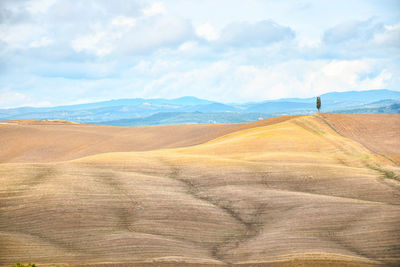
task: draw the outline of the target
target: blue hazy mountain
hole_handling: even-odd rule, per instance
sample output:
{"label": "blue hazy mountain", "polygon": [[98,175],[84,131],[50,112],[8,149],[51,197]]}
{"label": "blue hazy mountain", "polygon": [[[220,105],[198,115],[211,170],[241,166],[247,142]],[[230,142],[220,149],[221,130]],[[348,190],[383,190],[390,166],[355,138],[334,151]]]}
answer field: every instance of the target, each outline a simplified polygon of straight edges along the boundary
{"label": "blue hazy mountain", "polygon": [[[34,109],[44,111],[59,110],[77,110],[90,109],[110,107],[125,106],[135,106],[143,104],[157,105],[166,106],[183,106],[202,105],[214,103],[213,101],[205,100],[190,96],[186,96],[181,98],[171,99],[164,99],[160,98],[150,99],[137,98],[131,99],[120,99],[98,102],[81,104],[60,106],[50,107],[45,107],[36,108]],[[33,109],[30,107],[24,107],[16,109],[20,110],[28,110]]]}
{"label": "blue hazy mountain", "polygon": [[200,105],[189,106],[181,109],[183,110],[181,111],[192,112],[203,112],[207,113],[214,112],[239,112],[242,110],[241,109],[234,106],[232,106],[225,104],[219,103],[213,102],[215,103]]}
{"label": "blue hazy mountain", "polygon": [[[289,98],[274,100],[270,100],[254,103],[239,103],[227,104],[188,96],[174,99],[145,99],[141,98],[129,99],[120,99],[83,104],[51,107],[26,107],[6,109],[0,109],[0,120],[34,119],[39,120],[67,120],[82,123],[91,123],[113,125],[151,125],[170,124],[203,123],[246,122],[274,116],[301,114],[312,114],[316,112],[315,105],[315,97],[309,98]],[[322,105],[322,112],[375,113],[391,113],[400,114],[400,92],[383,89],[379,90],[340,92],[332,92],[321,95]]]}
{"label": "blue hazy mountain", "polygon": [[301,110],[310,110],[314,108],[316,104],[312,103],[293,102],[285,101],[276,101],[272,102],[266,102],[255,104],[249,105],[245,111],[252,112],[275,113],[279,113],[284,112],[296,110],[300,111]]}
{"label": "blue hazy mountain", "polygon": [[271,115],[260,113],[248,113],[226,112],[210,112],[206,113],[200,112],[167,112],[165,113],[157,113],[147,117],[141,118],[125,119],[110,121],[106,121],[95,123],[103,125],[124,126],[130,126],[153,125],[160,125],[183,124],[199,124],[222,123],[229,123],[250,122],[271,117]]}
{"label": "blue hazy mountain", "polygon": [[[320,95],[321,99],[325,101],[330,104],[332,103],[347,102],[351,101],[368,103],[381,100],[388,99],[400,99],[400,91],[395,91],[384,89],[377,90],[358,91],[336,92],[331,92]],[[263,102],[281,102],[285,101],[289,102],[310,103],[315,103],[315,97],[308,98],[286,98],[268,101]]]}

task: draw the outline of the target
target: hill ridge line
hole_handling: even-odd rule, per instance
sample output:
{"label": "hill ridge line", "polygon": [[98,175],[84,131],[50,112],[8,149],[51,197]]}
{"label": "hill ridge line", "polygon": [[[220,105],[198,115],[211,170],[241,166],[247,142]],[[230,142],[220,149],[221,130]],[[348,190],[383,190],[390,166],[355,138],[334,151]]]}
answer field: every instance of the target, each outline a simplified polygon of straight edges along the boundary
{"label": "hill ridge line", "polygon": [[314,114],[315,117],[320,119],[321,120],[326,124],[334,131],[339,135],[345,138],[351,139],[367,149],[368,150],[373,154],[377,156],[382,157],[397,166],[400,166],[400,162],[398,162],[394,160],[382,153],[380,153],[375,150],[366,144],[364,144],[347,136],[346,136],[342,133],[332,124],[323,116],[323,113],[317,113],[319,114]]}

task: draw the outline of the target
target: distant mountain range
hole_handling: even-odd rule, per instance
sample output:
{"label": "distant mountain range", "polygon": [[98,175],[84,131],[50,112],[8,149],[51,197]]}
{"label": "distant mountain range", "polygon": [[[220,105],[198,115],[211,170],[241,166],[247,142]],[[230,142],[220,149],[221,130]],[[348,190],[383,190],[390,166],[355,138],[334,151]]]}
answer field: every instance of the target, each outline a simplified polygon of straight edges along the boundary
{"label": "distant mountain range", "polygon": [[[289,98],[240,104],[231,103],[227,104],[188,96],[175,99],[144,99],[140,98],[130,99],[122,99],[75,105],[51,107],[26,107],[6,109],[0,109],[0,120],[17,120],[24,119],[47,120],[66,120],[80,123],[127,126],[208,123],[248,122],[275,116],[302,114],[312,114],[316,112],[315,103],[315,97],[309,98]],[[321,95],[322,105],[322,112],[343,113],[383,113],[400,114],[400,92],[383,89],[379,90],[340,92],[333,92]]]}

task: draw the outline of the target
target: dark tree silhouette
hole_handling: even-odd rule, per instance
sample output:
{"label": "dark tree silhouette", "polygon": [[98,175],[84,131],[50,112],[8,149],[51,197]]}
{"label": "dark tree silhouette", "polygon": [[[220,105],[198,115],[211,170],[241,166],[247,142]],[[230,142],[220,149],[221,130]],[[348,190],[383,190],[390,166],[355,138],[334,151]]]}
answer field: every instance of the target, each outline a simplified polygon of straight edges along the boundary
{"label": "dark tree silhouette", "polygon": [[316,106],[318,110],[319,113],[321,106],[321,98],[319,97],[317,97],[316,102]]}

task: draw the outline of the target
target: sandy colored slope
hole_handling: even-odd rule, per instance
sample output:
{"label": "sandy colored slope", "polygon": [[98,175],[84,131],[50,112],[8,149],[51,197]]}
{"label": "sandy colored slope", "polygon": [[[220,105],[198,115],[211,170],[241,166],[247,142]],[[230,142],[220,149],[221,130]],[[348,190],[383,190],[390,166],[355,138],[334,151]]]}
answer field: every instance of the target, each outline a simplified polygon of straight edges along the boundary
{"label": "sandy colored slope", "polygon": [[234,131],[258,126],[267,125],[293,118],[293,116],[288,116],[268,119],[252,123],[193,125],[160,126],[142,127],[118,127],[91,125],[68,124],[68,122],[48,121],[43,122],[30,120],[0,122],[0,162],[51,162],[68,160],[90,155],[107,152],[140,151],[187,146],[199,144]]}
{"label": "sandy colored slope", "polygon": [[25,120],[14,120],[0,121],[0,124],[7,125],[72,125],[76,125],[80,123],[62,120],[33,120],[27,119]]}
{"label": "sandy colored slope", "polygon": [[327,120],[339,133],[360,143],[375,152],[385,155],[400,164],[400,115],[386,114],[321,114],[321,116]]}
{"label": "sandy colored slope", "polygon": [[400,265],[400,182],[384,177],[386,169],[399,175],[399,168],[389,160],[374,153],[359,143],[338,134],[320,118],[315,116],[303,116],[270,125],[236,131],[199,145],[182,148],[137,152],[123,152],[99,154],[67,162],[42,164],[12,163],[0,164],[0,257],[0,265],[6,266],[16,261],[41,263],[94,264],[147,262],[151,266],[186,264],[257,266],[351,266]]}

